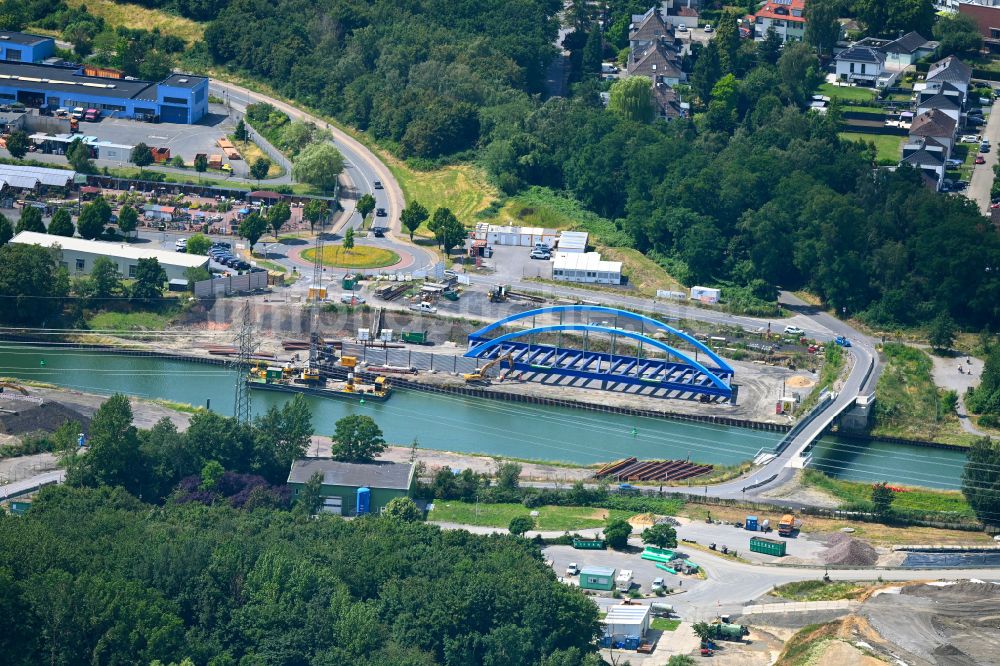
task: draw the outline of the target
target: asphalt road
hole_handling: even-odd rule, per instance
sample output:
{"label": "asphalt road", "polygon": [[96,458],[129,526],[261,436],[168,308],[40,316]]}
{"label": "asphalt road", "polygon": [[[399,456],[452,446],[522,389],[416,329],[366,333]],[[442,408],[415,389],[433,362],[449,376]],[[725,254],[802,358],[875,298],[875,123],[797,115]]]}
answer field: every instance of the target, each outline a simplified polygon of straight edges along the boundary
{"label": "asphalt road", "polygon": [[[989,215],[990,193],[994,177],[993,166],[998,163],[998,150],[1000,150],[1000,111],[1000,99],[994,102],[982,136],[991,142],[991,151],[984,154],[985,164],[975,166],[970,182],[965,195],[976,203],[979,210]],[[977,146],[970,144],[970,150],[978,150]]]}

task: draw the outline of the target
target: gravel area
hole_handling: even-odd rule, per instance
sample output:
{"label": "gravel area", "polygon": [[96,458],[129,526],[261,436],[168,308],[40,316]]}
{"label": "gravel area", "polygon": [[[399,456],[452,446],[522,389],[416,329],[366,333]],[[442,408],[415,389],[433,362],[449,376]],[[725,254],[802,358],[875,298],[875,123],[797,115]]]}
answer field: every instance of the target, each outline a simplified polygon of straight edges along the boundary
{"label": "gravel area", "polygon": [[842,533],[833,535],[828,541],[829,549],[823,554],[822,559],[826,564],[835,565],[858,566],[872,566],[878,561],[878,555],[876,551],[871,545]]}

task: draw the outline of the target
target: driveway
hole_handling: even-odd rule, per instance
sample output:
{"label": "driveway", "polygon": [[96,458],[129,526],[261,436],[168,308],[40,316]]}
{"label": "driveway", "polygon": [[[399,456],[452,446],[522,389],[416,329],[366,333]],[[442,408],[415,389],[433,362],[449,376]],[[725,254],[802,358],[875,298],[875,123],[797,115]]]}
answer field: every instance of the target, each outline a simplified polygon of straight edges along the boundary
{"label": "driveway", "polygon": [[933,377],[935,385],[944,389],[956,391],[959,397],[956,410],[961,426],[965,432],[979,436],[989,436],[976,428],[970,421],[964,402],[964,397],[967,390],[978,385],[981,379],[984,364],[981,359],[973,357],[943,357],[931,354],[933,365]]}
{"label": "driveway", "polygon": [[[983,136],[991,142],[991,151],[984,154],[985,164],[975,166],[969,186],[966,191],[966,196],[975,202],[980,210],[989,215],[990,195],[991,188],[994,179],[993,166],[998,163],[998,144],[1000,140],[1000,100],[994,101]],[[970,150],[976,150],[976,146],[970,145]]]}

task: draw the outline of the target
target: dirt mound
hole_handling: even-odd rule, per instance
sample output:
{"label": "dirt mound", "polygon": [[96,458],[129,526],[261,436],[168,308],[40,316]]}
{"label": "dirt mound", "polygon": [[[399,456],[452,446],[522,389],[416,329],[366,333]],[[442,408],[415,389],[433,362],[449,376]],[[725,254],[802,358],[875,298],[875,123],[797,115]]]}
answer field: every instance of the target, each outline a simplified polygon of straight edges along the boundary
{"label": "dirt mound", "polygon": [[81,425],[85,431],[90,419],[79,412],[65,405],[55,402],[46,401],[39,405],[28,403],[14,402],[3,405],[5,412],[0,412],[0,433],[12,435],[20,435],[37,432],[53,432],[68,421],[75,421]]}
{"label": "dirt mound", "polygon": [[860,566],[872,566],[877,562],[878,556],[874,548],[865,542],[853,538],[845,534],[838,534],[831,538],[829,542],[831,544],[827,551],[822,555],[822,559],[826,564],[835,565]]}
{"label": "dirt mound", "polygon": [[924,584],[910,585],[903,588],[902,594],[920,597],[932,598],[940,602],[955,602],[964,603],[988,600],[1000,605],[1000,585],[990,582],[975,582],[967,580],[950,584],[932,585]]}
{"label": "dirt mound", "polygon": [[809,377],[802,375],[795,375],[788,378],[785,382],[786,386],[793,388],[810,388],[816,384],[816,381]]}

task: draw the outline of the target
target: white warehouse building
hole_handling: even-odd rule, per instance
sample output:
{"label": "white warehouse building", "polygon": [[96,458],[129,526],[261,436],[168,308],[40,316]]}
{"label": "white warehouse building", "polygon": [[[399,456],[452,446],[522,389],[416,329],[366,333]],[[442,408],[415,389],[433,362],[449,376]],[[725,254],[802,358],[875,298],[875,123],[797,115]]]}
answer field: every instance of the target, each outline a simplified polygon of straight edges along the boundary
{"label": "white warehouse building", "polygon": [[622,262],[601,260],[601,256],[599,252],[579,253],[556,252],[554,256],[552,276],[555,280],[601,284],[620,284],[622,279]]}
{"label": "white warehouse building", "polygon": [[121,275],[125,278],[134,277],[138,259],[156,258],[166,273],[167,280],[186,279],[185,272],[192,267],[208,267],[208,257],[155,249],[127,244],[63,237],[34,232],[22,231],[9,242],[53,248],[58,247],[62,252],[61,265],[67,269],[71,276],[88,274],[93,267],[94,261],[99,257],[105,257],[116,264]]}

